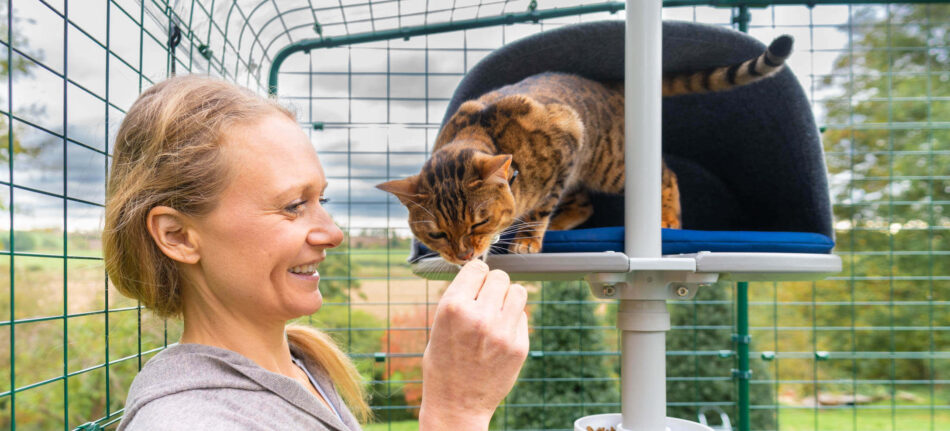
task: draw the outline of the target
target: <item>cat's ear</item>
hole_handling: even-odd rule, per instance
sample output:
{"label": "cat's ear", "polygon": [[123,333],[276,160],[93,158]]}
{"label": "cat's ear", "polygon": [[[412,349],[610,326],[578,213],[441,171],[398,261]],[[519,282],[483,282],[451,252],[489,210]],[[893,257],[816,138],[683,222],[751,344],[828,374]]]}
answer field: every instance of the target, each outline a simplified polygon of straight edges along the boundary
{"label": "cat's ear", "polygon": [[418,176],[413,175],[404,179],[393,180],[382,183],[376,185],[376,188],[391,193],[404,202],[407,200],[412,201],[416,201],[424,199],[428,196],[418,193]]}
{"label": "cat's ear", "polygon": [[470,186],[477,186],[480,181],[482,181],[487,184],[507,184],[512,160],[512,156],[508,154],[499,155],[481,158],[475,161],[481,176],[481,180],[477,180],[470,184]]}

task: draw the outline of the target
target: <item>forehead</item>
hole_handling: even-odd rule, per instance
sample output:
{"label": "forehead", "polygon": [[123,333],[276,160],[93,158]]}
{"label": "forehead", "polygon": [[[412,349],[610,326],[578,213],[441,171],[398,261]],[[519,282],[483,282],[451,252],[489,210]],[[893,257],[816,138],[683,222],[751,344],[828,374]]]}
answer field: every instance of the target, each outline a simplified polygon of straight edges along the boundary
{"label": "forehead", "polygon": [[422,179],[423,185],[439,189],[449,186],[456,189],[459,185],[456,181],[463,181],[470,170],[474,151],[467,148],[462,149],[448,149],[435,153],[423,166],[423,172]]}
{"label": "forehead", "polygon": [[317,187],[322,187],[326,180],[317,155],[307,136],[295,122],[283,114],[276,113],[253,122],[235,125],[225,134],[222,152],[228,164],[232,180],[229,188],[239,189],[245,194],[277,192],[303,184],[311,184]]}

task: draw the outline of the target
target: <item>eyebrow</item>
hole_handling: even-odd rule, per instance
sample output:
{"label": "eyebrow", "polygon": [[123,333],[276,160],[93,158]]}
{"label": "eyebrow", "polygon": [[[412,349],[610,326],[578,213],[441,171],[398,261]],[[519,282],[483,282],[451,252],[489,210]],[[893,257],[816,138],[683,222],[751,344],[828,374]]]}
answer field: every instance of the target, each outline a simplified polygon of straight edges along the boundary
{"label": "eyebrow", "polygon": [[[295,185],[285,188],[285,191],[278,193],[277,198],[282,201],[286,199],[291,196],[303,193],[314,190],[314,183],[303,183]],[[330,183],[325,181],[319,195],[322,196],[326,191]]]}

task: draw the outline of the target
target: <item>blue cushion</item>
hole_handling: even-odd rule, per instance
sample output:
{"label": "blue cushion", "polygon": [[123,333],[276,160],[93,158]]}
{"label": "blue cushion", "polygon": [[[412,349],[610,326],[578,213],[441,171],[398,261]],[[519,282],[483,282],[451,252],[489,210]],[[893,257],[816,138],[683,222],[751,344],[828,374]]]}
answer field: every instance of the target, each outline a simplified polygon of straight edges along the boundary
{"label": "blue cushion", "polygon": [[[796,253],[830,253],[834,245],[834,241],[825,235],[806,232],[766,232],[744,231],[710,231],[667,229],[662,229],[662,254],[695,253],[701,251],[724,252],[773,252]],[[624,251],[624,227],[604,227],[597,228],[562,231],[550,231],[546,233],[543,244],[543,253],[620,251]]]}
{"label": "blue cushion", "polygon": [[[662,255],[696,253],[701,251],[720,252],[808,253],[829,254],[834,246],[834,240],[822,234],[806,232],[721,231],[682,230],[677,229],[661,229]],[[601,227],[596,228],[546,232],[542,252],[548,253],[624,251],[624,227]],[[413,245],[413,252],[409,259],[410,263],[435,254],[415,239]]]}

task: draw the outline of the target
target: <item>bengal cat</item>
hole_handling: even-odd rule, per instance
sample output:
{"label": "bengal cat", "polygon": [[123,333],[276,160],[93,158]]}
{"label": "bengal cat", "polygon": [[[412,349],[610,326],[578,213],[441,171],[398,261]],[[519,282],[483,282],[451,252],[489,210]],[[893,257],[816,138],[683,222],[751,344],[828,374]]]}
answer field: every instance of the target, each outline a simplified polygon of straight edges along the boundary
{"label": "bengal cat", "polygon": [[[513,233],[513,238],[500,244],[514,253],[535,253],[540,251],[544,234],[548,230],[567,230],[582,223],[594,213],[587,191],[622,194],[624,187],[624,92],[622,83],[602,83],[564,73],[542,73],[493,91],[462,104],[440,131],[431,155],[417,175],[381,183],[376,187],[393,194],[408,208],[410,228],[417,239],[451,263],[461,264],[486,254],[500,235]],[[782,35],[773,41],[767,50],[755,58],[731,65],[703,71],[664,76],[661,90],[664,97],[727,90],[763,79],[778,72],[791,52],[792,38]],[[662,227],[680,228],[680,204],[676,176],[664,163],[662,169]]]}

